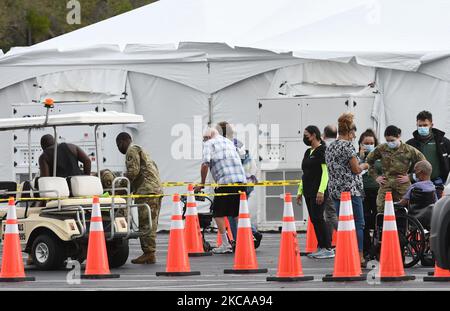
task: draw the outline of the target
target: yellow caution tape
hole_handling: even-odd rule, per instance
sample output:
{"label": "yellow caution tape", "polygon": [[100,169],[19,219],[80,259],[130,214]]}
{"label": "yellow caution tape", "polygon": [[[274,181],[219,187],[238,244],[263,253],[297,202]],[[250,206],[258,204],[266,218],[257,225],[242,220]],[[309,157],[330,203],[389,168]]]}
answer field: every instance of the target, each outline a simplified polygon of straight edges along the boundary
{"label": "yellow caution tape", "polygon": [[164,187],[176,187],[187,186],[191,184],[195,187],[195,186],[214,187],[250,187],[261,186],[265,187],[282,186],[298,186],[299,183],[301,183],[301,180],[272,180],[268,181],[263,181],[255,183],[229,183],[225,184],[211,183],[207,183],[203,184],[191,182],[166,182],[161,185]]}
{"label": "yellow caution tape", "polygon": [[[297,186],[302,180],[274,180],[272,181],[263,181],[255,183],[235,183],[223,184],[211,183],[201,184],[189,182],[167,182],[162,184],[163,187],[176,187],[187,186],[191,184],[195,187],[197,186],[210,187],[250,187],[261,186],[265,187],[284,186]],[[133,199],[148,198],[157,198],[169,196],[173,196],[173,194],[134,194],[132,195],[126,195],[106,196],[106,198],[122,198],[124,199],[129,198]],[[239,195],[239,193],[196,193],[194,194],[188,193],[186,194],[180,194],[180,196],[214,197],[224,196]],[[58,199],[53,198],[41,197],[39,198],[24,198],[16,199],[16,201],[53,201]],[[93,196],[83,196],[79,197],[62,198],[59,200],[74,199],[91,199]],[[0,199],[0,202],[8,202],[8,199]],[[101,198],[105,198],[105,196],[98,196]]]}
{"label": "yellow caution tape", "polygon": [[[125,199],[129,198],[133,199],[150,198],[171,197],[175,194],[146,194],[138,195],[123,195],[109,196],[105,197],[100,195],[99,198],[112,198],[116,199],[120,198]],[[209,197],[214,197],[225,196],[238,195],[241,193],[198,193],[194,194],[188,193],[186,194],[178,194],[181,196],[186,196]],[[23,202],[30,201],[56,201],[59,199],[53,198],[48,198],[44,197],[42,198],[25,198],[15,199],[16,202],[25,201]],[[88,196],[84,197],[79,197],[61,198],[60,201],[67,200],[88,199],[92,199],[92,196]],[[8,202],[10,199],[0,199],[0,202]]]}

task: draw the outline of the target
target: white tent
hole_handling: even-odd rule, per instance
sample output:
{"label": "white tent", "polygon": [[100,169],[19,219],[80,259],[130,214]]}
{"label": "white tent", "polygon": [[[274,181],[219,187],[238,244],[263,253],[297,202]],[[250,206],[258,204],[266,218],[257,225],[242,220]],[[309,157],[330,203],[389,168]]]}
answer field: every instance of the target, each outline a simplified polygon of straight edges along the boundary
{"label": "white tent", "polygon": [[[127,93],[126,111],[144,115],[146,122],[134,133],[138,143],[144,146],[159,165],[163,181],[198,181],[201,149],[201,130],[207,123],[225,120],[245,125],[257,123],[258,108],[256,102],[258,98],[280,96],[280,85],[284,85],[283,92],[292,95],[343,93],[356,93],[366,90],[368,84],[375,82],[378,95],[372,115],[381,129],[387,124],[399,124],[407,138],[415,126],[415,115],[424,108],[434,112],[435,126],[450,132],[450,40],[450,21],[446,15],[450,5],[445,1],[372,1],[350,0],[335,1],[285,0],[276,1],[266,0],[189,0],[184,1],[164,0],[27,48],[15,48],[0,58],[0,117],[11,116],[11,104],[29,102],[49,96],[62,100],[84,100],[93,101],[116,99]],[[12,152],[0,155],[0,178],[12,179]],[[178,135],[186,128],[194,129],[187,138],[193,143],[190,149],[177,150]],[[161,228],[168,228],[168,210],[164,209],[161,219]],[[1,133],[4,142],[11,142],[11,137]],[[252,208],[256,208],[258,202],[252,202]]]}

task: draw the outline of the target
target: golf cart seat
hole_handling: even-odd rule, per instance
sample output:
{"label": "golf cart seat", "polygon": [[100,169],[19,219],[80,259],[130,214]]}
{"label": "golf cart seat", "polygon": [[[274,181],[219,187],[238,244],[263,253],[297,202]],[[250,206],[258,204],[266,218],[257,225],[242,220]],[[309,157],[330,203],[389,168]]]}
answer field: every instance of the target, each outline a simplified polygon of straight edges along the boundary
{"label": "golf cart seat", "polygon": [[[49,191],[40,195],[41,196],[54,199],[46,203],[45,209],[58,207],[61,203],[61,207],[80,206],[92,206],[92,196],[101,196],[103,193],[103,188],[100,179],[94,176],[74,176],[67,179],[59,177],[43,177],[38,180],[39,184],[39,191]],[[111,205],[113,201],[113,198],[104,198],[100,197],[100,205]],[[114,204],[126,204],[126,200],[121,198],[114,198]],[[69,198],[71,193],[74,198]],[[69,181],[71,192],[69,189],[68,183]]]}

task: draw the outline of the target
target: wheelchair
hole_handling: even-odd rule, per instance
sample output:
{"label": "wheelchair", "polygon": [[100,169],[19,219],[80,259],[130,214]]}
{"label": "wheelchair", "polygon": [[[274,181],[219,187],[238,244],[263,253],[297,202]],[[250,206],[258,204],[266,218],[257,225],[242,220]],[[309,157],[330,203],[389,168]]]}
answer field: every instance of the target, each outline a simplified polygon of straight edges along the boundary
{"label": "wheelchair", "polygon": [[[204,252],[210,252],[214,247],[206,240],[205,235],[207,232],[212,233],[217,233],[217,228],[212,225],[213,216],[214,202],[210,197],[204,196],[204,192],[200,192],[201,195],[195,195],[195,201],[200,202],[206,202],[209,206],[209,212],[198,212],[198,217],[202,235]],[[262,237],[262,233],[258,231],[253,232],[254,242],[255,249],[259,248]],[[182,216],[184,220],[187,206],[187,196],[181,196],[180,200],[183,205],[183,212]],[[234,251],[236,245],[236,241],[231,240],[230,243],[232,246]]]}
{"label": "wheelchair", "polygon": [[[412,189],[410,203],[406,206],[401,206],[397,203],[394,203],[394,209],[396,217],[397,227],[399,238],[400,246],[403,262],[405,268],[409,268],[414,266],[420,261],[423,266],[434,266],[434,259],[430,249],[430,227],[432,211],[435,201],[436,192],[441,189],[436,188],[436,191],[424,192],[417,189]],[[371,258],[379,260],[380,256],[382,239],[383,225],[384,214],[380,213],[376,215],[375,224],[375,229],[372,235],[372,248],[369,253]]]}
{"label": "wheelchair", "polygon": [[[195,201],[202,202],[208,201],[209,205],[209,211],[206,213],[202,213],[198,212],[198,217],[202,235],[203,245],[204,251],[207,252],[211,251],[213,248],[211,244],[205,238],[206,232],[214,233],[218,231],[212,225],[213,216],[212,212],[213,200],[206,196],[195,196]],[[183,212],[182,216],[184,220],[187,206],[187,196],[181,196],[181,201],[183,204]],[[203,194],[205,193],[200,193]]]}

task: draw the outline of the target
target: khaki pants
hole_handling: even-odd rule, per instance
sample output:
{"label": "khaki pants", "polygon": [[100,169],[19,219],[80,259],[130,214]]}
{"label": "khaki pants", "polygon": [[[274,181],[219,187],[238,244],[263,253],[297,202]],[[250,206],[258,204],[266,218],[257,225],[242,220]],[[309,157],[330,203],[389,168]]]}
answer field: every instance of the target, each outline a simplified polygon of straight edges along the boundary
{"label": "khaki pants", "polygon": [[389,182],[389,181],[384,185],[380,186],[378,193],[376,202],[377,206],[377,209],[379,213],[383,213],[384,211],[385,199],[386,192],[392,192],[393,202],[397,202],[401,200],[402,198],[406,193],[410,185],[411,185],[410,182],[403,184],[399,184],[396,182]]}
{"label": "khaki pants", "polygon": [[141,199],[136,199],[135,202],[137,204],[148,204],[151,210],[152,216],[152,228],[150,232],[148,209],[141,207],[138,208],[139,222],[139,231],[147,234],[140,237],[141,248],[144,253],[155,253],[156,249],[156,235],[161,204],[162,198],[145,198]]}

